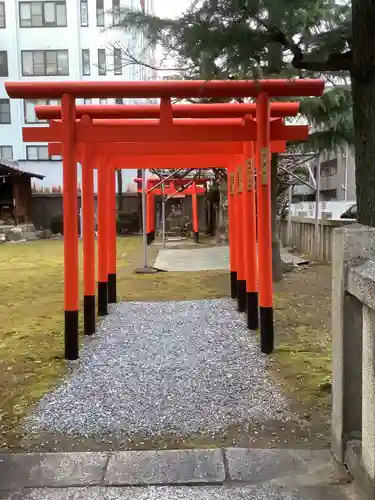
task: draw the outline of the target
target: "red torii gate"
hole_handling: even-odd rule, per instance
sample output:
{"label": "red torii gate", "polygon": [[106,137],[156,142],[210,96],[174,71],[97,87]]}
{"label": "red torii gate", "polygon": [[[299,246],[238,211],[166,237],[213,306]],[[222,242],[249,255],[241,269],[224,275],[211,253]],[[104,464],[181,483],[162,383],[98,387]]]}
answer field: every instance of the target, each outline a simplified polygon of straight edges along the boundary
{"label": "red torii gate", "polygon": [[[89,237],[93,230],[92,222],[94,215],[94,206],[89,200],[94,196],[92,167],[97,166],[89,158],[105,158],[110,154],[113,168],[141,168],[145,169],[151,166],[155,169],[175,168],[177,160],[180,168],[190,168],[193,162],[196,169],[219,168],[227,168],[233,161],[235,152],[239,159],[242,152],[242,143],[188,143],[172,143],[164,146],[164,150],[160,148],[161,143],[142,144],[142,149],[131,143],[102,143],[90,146],[89,151],[85,144],[77,144],[77,159],[82,164],[83,186],[83,226],[89,228],[84,234],[83,240],[84,252],[84,332],[89,335],[95,332],[95,315],[94,244],[94,239]],[[112,221],[108,230],[112,234],[107,238],[109,242],[107,250],[107,261],[104,252],[105,245],[104,226],[100,223],[98,259],[99,263],[98,276],[98,315],[105,315],[108,311],[107,302],[112,303],[116,302],[116,266],[115,251],[116,247],[115,232],[115,226]],[[231,296],[238,299],[239,312],[246,310],[246,300],[243,283],[239,282],[240,293],[237,295],[237,273],[235,269],[234,258],[231,258]],[[283,152],[285,148],[285,141],[271,141],[271,152]],[[58,155],[62,153],[61,143],[51,143],[48,151],[52,155]],[[258,314],[258,310],[247,309],[249,328],[258,324],[250,319]],[[103,194],[98,192],[99,196],[99,221],[104,220],[102,200]],[[115,207],[115,201],[113,197],[115,188],[111,186],[109,195],[110,199],[109,205]],[[40,142],[37,131],[45,129],[34,127],[35,141]],[[108,302],[104,293],[106,281],[108,285]],[[139,156],[135,156],[134,146],[138,147]],[[231,254],[235,243],[232,237]],[[194,150],[202,154],[194,157]],[[185,156],[178,156],[179,149]],[[219,155],[211,154],[221,152],[226,154]],[[169,157],[161,153],[170,153]],[[307,126],[304,131],[307,135]],[[132,156],[125,155],[130,152]],[[152,240],[150,235],[148,241]]]}
{"label": "red torii gate", "polygon": [[[261,348],[263,352],[272,352],[274,340],[272,297],[272,268],[270,210],[270,187],[269,183],[270,167],[270,130],[272,125],[270,119],[269,98],[273,96],[318,96],[322,94],[325,83],[321,80],[293,80],[223,81],[164,81],[150,82],[7,82],[5,86],[10,98],[34,99],[61,98],[61,127],[56,123],[55,132],[61,132],[64,173],[64,203],[65,311],[66,358],[74,359],[78,358],[78,249],[76,244],[78,233],[77,215],[76,142],[118,142],[123,140],[125,130],[110,131],[102,127],[96,132],[102,132],[106,137],[90,137],[94,126],[83,118],[77,127],[75,111],[75,98],[115,97],[138,98],[162,98],[159,127],[153,130],[158,139],[162,139],[161,128],[173,135],[173,141],[185,141],[181,130],[174,125],[170,98],[256,97],[256,137],[249,137],[249,133],[255,128],[251,125],[244,127],[245,132],[232,140],[247,141],[257,139],[256,162],[258,169],[258,209],[259,229],[262,236],[259,242],[259,268],[265,272],[259,286],[261,338]],[[142,134],[144,126],[126,129],[127,140],[142,142],[138,134]],[[223,136],[213,130],[205,140],[213,141],[228,140],[227,135]],[[200,134],[192,133],[194,140],[200,141]],[[231,141],[234,133],[227,128],[226,132],[231,132]],[[55,142],[49,137],[46,142]]]}
{"label": "red torii gate", "polygon": [[[240,263],[238,273],[232,271],[233,266],[231,266],[231,290],[235,290],[234,283],[236,279],[236,284],[238,304],[238,310],[242,312],[247,311],[248,327],[255,330],[258,326],[258,302],[257,283],[253,278],[249,277],[255,275],[256,259],[256,252],[249,253],[249,257],[245,264],[242,248],[244,241],[241,241],[240,247],[241,249],[238,259]],[[104,228],[99,231],[99,247],[98,256],[99,260],[98,283],[98,309],[99,315],[104,315],[108,313],[108,298],[110,303],[116,301],[116,273],[115,250],[116,249],[114,228],[111,232],[110,244],[106,250],[105,224],[98,224]],[[276,125],[276,136],[281,133],[283,136],[287,135],[289,139],[306,139],[308,134],[308,128],[305,126],[283,126],[278,118],[270,121]],[[38,129],[34,127],[30,128],[25,127],[23,131],[25,140],[40,142],[48,130],[44,127]],[[217,120],[216,125],[211,128],[210,133],[214,132],[218,138],[216,126],[219,122],[224,123],[226,133],[234,126],[237,130],[239,125],[246,126],[247,123],[253,123],[252,118],[246,117],[243,121],[235,120]],[[85,316],[92,317],[88,324],[93,326],[93,312],[95,305],[95,298],[93,293],[87,297],[85,293]],[[102,130],[106,128],[113,130],[117,130],[114,124],[115,120],[96,120]],[[105,221],[105,210],[104,205],[100,201],[104,199],[106,195],[101,194],[99,189],[99,208],[98,219]],[[114,162],[114,152],[112,146],[113,143],[105,143],[102,153],[110,157]],[[275,147],[274,151],[283,151],[285,147],[285,141],[271,141],[270,145]],[[153,133],[155,129],[155,122],[151,122],[151,127],[145,129],[141,120],[137,120],[134,125],[140,126],[154,137]],[[189,137],[191,136],[190,132],[193,121],[185,120],[180,131],[189,131]],[[240,280],[239,277],[250,259],[252,263],[248,270],[249,278],[247,280],[245,274]],[[200,137],[201,142],[206,139],[205,133],[206,129],[201,127],[202,125],[202,120],[195,120],[199,124],[202,129],[202,133]],[[105,182],[105,177],[100,167],[98,175],[103,176],[103,180],[99,182],[99,186],[106,186]],[[170,129],[168,126],[166,137],[159,137],[159,141],[165,141],[170,138]],[[84,119],[87,124],[92,125],[92,117],[85,115]],[[55,130],[53,140],[59,140],[59,134]],[[241,146],[236,152],[243,154],[242,148],[242,142],[237,141]],[[98,130],[93,127],[93,134],[98,134]],[[247,245],[255,245],[255,238],[253,242],[248,242]],[[242,226],[238,232],[240,238],[242,234]],[[284,127],[281,131],[277,128],[280,124]],[[109,261],[108,272],[107,271],[107,252]],[[51,150],[55,149],[58,144],[54,144],[54,148],[51,145]],[[114,192],[114,186],[110,188],[112,195]],[[115,202],[111,201],[110,205],[115,207]],[[250,133],[248,138],[253,139],[252,134]],[[260,276],[260,281],[264,280],[264,276]],[[249,224],[251,224],[252,217],[249,217]],[[147,168],[151,165],[144,165],[143,168]],[[214,120],[209,120],[211,126]],[[147,224],[144,230],[145,234],[147,230]],[[55,155],[59,151],[52,151]],[[166,168],[165,164],[159,168]],[[87,260],[94,260],[93,256]],[[88,331],[94,328],[89,326]],[[237,217],[242,217],[240,212]],[[152,234],[148,239],[152,240]],[[87,289],[93,289],[90,285]],[[55,124],[60,122],[50,122]],[[255,207],[253,211],[255,216]],[[113,222],[111,226],[115,227]]]}
{"label": "red torii gate", "polygon": [[[200,178],[173,178],[165,179],[167,180],[155,178],[148,179],[146,185],[146,198],[149,197],[146,202],[147,220],[147,243],[150,244],[155,238],[155,200],[151,200],[157,195],[169,195],[172,197],[180,193],[186,196],[192,196],[192,210],[193,232],[196,243],[199,243],[199,227],[198,204],[197,196],[206,194],[206,186],[210,179]],[[137,191],[141,194],[143,187],[142,182],[142,178],[135,178],[134,181],[137,185]],[[166,222],[163,219],[163,225]],[[163,226],[163,231],[166,229]]]}

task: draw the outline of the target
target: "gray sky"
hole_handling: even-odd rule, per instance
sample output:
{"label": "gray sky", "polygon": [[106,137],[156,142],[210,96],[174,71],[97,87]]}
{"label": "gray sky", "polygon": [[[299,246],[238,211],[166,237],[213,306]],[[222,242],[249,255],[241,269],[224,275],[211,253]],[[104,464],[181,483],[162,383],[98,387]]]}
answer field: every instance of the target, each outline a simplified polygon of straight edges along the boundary
{"label": "gray sky", "polygon": [[[44,181],[36,181],[36,185],[41,186],[62,185],[62,170],[60,162],[56,162],[52,164],[45,164],[42,162],[32,162],[33,164],[29,168],[35,173],[39,173],[46,176]],[[176,18],[189,7],[193,0],[154,0],[155,14],[161,17],[169,17]],[[125,185],[128,183],[132,183],[132,179],[136,176],[136,170],[125,170],[123,173],[123,180]],[[174,61],[173,60],[165,62],[164,65],[169,66],[173,66]],[[80,181],[80,171],[78,171],[78,176]],[[165,75],[167,73],[163,72],[161,74]],[[157,51],[157,56],[159,55]]]}
{"label": "gray sky", "polygon": [[192,2],[192,0],[154,0],[155,14],[161,17],[178,17]]}

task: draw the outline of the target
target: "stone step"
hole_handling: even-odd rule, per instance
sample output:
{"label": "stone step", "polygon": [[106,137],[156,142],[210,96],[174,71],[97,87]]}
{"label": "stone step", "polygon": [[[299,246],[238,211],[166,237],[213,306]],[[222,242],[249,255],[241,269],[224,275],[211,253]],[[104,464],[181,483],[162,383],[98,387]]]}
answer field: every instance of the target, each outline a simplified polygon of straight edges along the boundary
{"label": "stone step", "polygon": [[354,499],[349,476],[345,470],[334,464],[328,451],[226,448],[222,449],[211,449],[143,451],[19,454],[0,454],[0,498],[5,500],[60,499],[66,498],[77,499],[83,498],[97,500],[101,498],[138,500],[157,500],[178,499],[201,500],[218,499],[227,500],[266,499],[270,500],[285,499]]}

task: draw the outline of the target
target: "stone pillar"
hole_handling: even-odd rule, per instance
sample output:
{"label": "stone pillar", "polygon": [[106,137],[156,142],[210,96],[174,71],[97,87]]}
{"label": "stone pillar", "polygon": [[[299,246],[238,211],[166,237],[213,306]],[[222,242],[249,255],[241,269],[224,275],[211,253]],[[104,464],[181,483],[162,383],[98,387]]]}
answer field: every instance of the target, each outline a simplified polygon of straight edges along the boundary
{"label": "stone pillar", "polygon": [[333,235],[332,282],[332,451],[336,459],[342,463],[344,459],[345,447],[348,440],[356,433],[360,433],[362,426],[362,375],[361,371],[362,361],[362,303],[355,297],[347,292],[347,283],[348,269],[360,260],[375,257],[375,229],[355,224],[335,229]]}
{"label": "stone pillar", "polygon": [[362,392],[363,396],[362,411],[362,462],[366,472],[372,481],[375,481],[375,311],[366,305],[363,305],[363,337],[362,382]]}

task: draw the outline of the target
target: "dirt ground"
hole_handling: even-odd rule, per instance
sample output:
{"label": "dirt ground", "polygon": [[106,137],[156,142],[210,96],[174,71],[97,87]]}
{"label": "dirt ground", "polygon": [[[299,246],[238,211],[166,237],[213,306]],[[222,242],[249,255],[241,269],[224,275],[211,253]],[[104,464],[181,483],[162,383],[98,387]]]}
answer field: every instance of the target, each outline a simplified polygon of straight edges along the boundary
{"label": "dirt ground", "polygon": [[[285,275],[284,281],[275,285],[276,350],[268,359],[270,373],[282,383],[291,401],[296,416],[287,422],[269,421],[258,427],[236,426],[226,429],[218,435],[206,437],[192,436],[181,438],[166,435],[153,440],[136,439],[132,441],[106,436],[102,439],[68,439],[62,436],[52,435],[26,436],[21,431],[22,416],[65,374],[64,363],[61,357],[61,320],[50,332],[45,330],[45,325],[55,321],[61,314],[60,308],[46,311],[35,320],[35,303],[33,310],[33,320],[38,326],[36,337],[40,344],[30,352],[25,345],[23,350],[19,345],[29,334],[30,323],[21,322],[15,311],[0,332],[0,344],[5,342],[10,355],[1,360],[4,375],[0,377],[0,409],[1,449],[16,451],[71,451],[119,449],[187,448],[227,446],[262,447],[303,447],[316,448],[327,447],[329,440],[330,376],[330,330],[331,273],[330,266],[311,264]],[[140,242],[138,238],[118,244],[118,283],[119,297],[124,300],[179,300],[223,297],[229,295],[228,272],[184,273],[184,280],[180,280],[180,273],[160,273],[140,276],[134,274],[134,269],[140,265]],[[61,272],[61,249],[57,242],[43,242],[43,246],[36,246],[35,258],[27,249],[29,259],[51,258],[52,251],[56,260],[54,269],[46,275],[56,282],[55,272]],[[23,300],[27,300],[26,294],[35,294],[36,290],[30,290],[33,282],[30,277],[24,277],[27,270],[23,263],[25,250],[20,249],[22,259],[10,259],[10,272],[14,274],[19,264],[22,275],[22,287],[25,283],[29,285],[23,296]],[[158,249],[152,246],[149,251],[150,261],[155,258]],[[60,288],[53,297],[53,303],[62,298]],[[0,278],[4,279],[5,269],[4,264],[0,269]],[[10,285],[6,287],[11,301],[15,292],[9,293]],[[7,386],[12,381],[12,390]]]}

